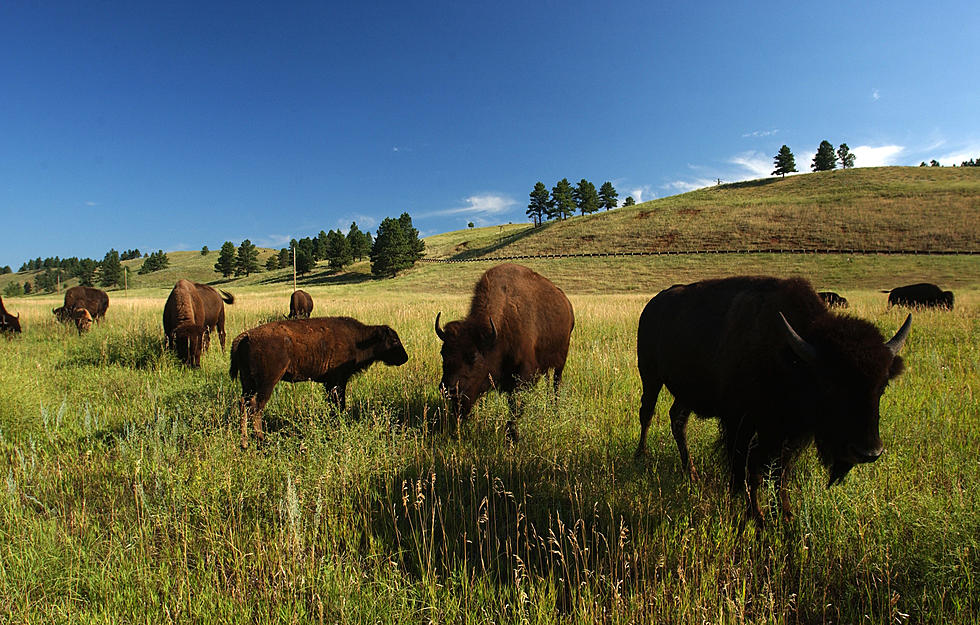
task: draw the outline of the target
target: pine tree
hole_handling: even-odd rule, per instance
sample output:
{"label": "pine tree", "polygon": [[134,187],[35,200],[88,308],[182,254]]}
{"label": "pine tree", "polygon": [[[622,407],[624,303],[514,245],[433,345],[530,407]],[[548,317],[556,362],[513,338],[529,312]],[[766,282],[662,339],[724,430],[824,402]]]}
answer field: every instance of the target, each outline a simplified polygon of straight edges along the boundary
{"label": "pine tree", "polygon": [[855,154],[851,153],[846,143],[842,143],[838,148],[837,152],[837,156],[840,161],[842,169],[854,168]]}
{"label": "pine tree", "polygon": [[574,214],[576,207],[572,186],[567,178],[563,178],[555,186],[552,190],[552,200],[549,206],[550,210],[548,214],[549,219],[555,218],[563,220]]}
{"label": "pine tree", "polygon": [[600,207],[600,200],[594,184],[584,178],[580,180],[577,186],[573,191],[573,195],[577,207],[582,215],[589,214],[598,211]]}
{"label": "pine tree", "polygon": [[278,254],[278,264],[280,268],[292,268],[293,260],[291,248],[282,248]]}
{"label": "pine tree", "polygon": [[408,245],[408,254],[407,259],[410,263],[410,266],[415,264],[415,262],[423,257],[425,245],[419,236],[419,232],[413,225],[410,215],[405,211],[399,218],[400,223]]}
{"label": "pine tree", "polygon": [[230,277],[235,271],[236,248],[232,242],[226,241],[221,247],[217,261],[214,266],[215,271],[222,274],[223,277]]}
{"label": "pine tree", "polygon": [[828,171],[835,169],[837,165],[837,158],[832,144],[828,141],[824,140],[820,144],[816,153],[813,159],[811,168],[813,172]]}
{"label": "pine tree", "polygon": [[779,175],[783,177],[788,173],[797,172],[795,158],[789,147],[784,144],[774,158],[775,169],[771,175]]}
{"label": "pine tree", "polygon": [[236,253],[234,274],[238,276],[242,275],[247,276],[260,270],[260,266],[258,262],[258,249],[252,244],[250,240],[246,239],[240,245]]}
{"label": "pine tree", "polygon": [[315,262],[309,252],[301,248],[297,248],[295,261],[296,269],[296,273],[299,275],[303,275],[307,273],[310,273],[315,266]]}
{"label": "pine tree", "polygon": [[115,249],[111,249],[106,254],[100,266],[100,285],[106,287],[117,286],[123,282],[123,268],[120,261],[119,253]]}
{"label": "pine tree", "polygon": [[274,271],[280,268],[279,259],[279,254],[271,254],[268,258],[265,264],[266,271]]}
{"label": "pine tree", "polygon": [[203,256],[207,256],[210,250],[209,249],[207,245],[204,245],[201,249],[200,254]]}
{"label": "pine tree", "polygon": [[368,232],[361,232],[356,223],[353,221],[347,235],[347,239],[352,255],[359,261],[364,257],[370,254],[372,241]]}
{"label": "pine tree", "polygon": [[539,181],[535,184],[534,188],[530,194],[530,202],[526,211],[526,215],[531,218],[535,226],[539,226],[550,213],[550,198],[549,193],[544,183]]}
{"label": "pine tree", "polygon": [[320,260],[329,260],[328,245],[328,233],[322,230],[321,230],[314,242],[315,259]]}
{"label": "pine tree", "polygon": [[611,182],[607,181],[601,187],[599,191],[600,205],[607,210],[617,207],[618,194]]}
{"label": "pine tree", "polygon": [[624,201],[623,206],[626,207],[633,206],[635,205],[635,201],[633,197],[631,196],[627,196]]}
{"label": "pine tree", "polygon": [[353,257],[350,246],[346,237],[338,230],[332,230],[325,236],[325,251],[328,262],[331,269],[339,270],[353,262]]}
{"label": "pine tree", "polygon": [[370,256],[372,274],[382,277],[393,277],[399,271],[412,265],[406,261],[409,254],[408,242],[399,220],[386,217],[378,227]]}

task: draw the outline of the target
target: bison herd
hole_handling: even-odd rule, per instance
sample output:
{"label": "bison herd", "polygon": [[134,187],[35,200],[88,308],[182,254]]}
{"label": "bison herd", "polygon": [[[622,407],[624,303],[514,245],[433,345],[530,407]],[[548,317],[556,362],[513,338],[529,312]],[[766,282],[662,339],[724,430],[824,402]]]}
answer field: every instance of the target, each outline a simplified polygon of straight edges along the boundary
{"label": "bison herd", "polygon": [[[688,450],[686,431],[690,414],[718,420],[722,450],[733,492],[744,492],[750,516],[763,523],[758,490],[771,470],[784,516],[792,515],[785,482],[797,456],[812,442],[829,474],[829,486],[841,481],[855,465],[876,461],[884,448],[879,432],[879,401],[890,381],[904,370],[900,353],[911,331],[911,314],[887,341],[872,323],[834,311],[848,306],[847,300],[834,292],[815,292],[806,280],[763,277],[734,277],[673,286],[652,297],[639,318],[636,349],[642,388],[638,457],[645,456],[647,434],[661,389],[665,386],[674,398],[668,416],[683,470],[692,478],[698,476]],[[440,325],[440,312],[433,327],[441,345],[443,369],[439,387],[453,418],[467,418],[480,397],[491,389],[510,394],[511,418],[507,425],[508,438],[517,440],[515,391],[528,387],[551,371],[556,395],[566,362],[574,321],[573,307],[561,289],[539,274],[521,265],[505,264],[488,269],[476,282],[467,317]],[[409,358],[395,330],[386,325],[366,325],[350,317],[310,318],[314,302],[307,292],[296,290],[290,298],[288,319],[269,322],[239,334],[232,342],[229,373],[240,381],[241,447],[249,446],[248,420],[257,439],[263,441],[262,412],[278,382],[318,381],[341,410],[345,408],[347,382],[377,361],[395,367]],[[177,281],[162,311],[165,343],[187,366],[197,367],[214,331],[225,350],[224,305],[235,303],[232,294],[186,280]],[[109,297],[99,289],[79,286],[66,290],[64,305],[52,311],[61,322],[74,322],[80,334],[105,316]],[[887,290],[889,306],[953,308],[953,294],[929,283]],[[20,333],[19,317],[8,313],[0,299],[0,332]]]}

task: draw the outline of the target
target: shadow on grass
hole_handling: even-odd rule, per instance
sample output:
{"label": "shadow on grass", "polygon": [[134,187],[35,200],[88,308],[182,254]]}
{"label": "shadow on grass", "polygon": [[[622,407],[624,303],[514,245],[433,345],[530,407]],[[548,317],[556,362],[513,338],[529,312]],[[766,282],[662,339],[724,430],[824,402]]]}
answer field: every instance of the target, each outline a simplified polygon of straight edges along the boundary
{"label": "shadow on grass", "polygon": [[546,232],[554,222],[548,222],[536,227],[531,226],[512,234],[506,235],[499,238],[493,243],[482,247],[463,250],[449,257],[449,260],[462,260],[480,257],[489,254],[529,236],[533,234],[537,234]]}
{"label": "shadow on grass", "polygon": [[723,184],[720,188],[729,189],[737,189],[763,187],[779,182],[782,178],[776,178],[766,178]]}
{"label": "shadow on grass", "polygon": [[[297,277],[297,286],[346,285],[353,285],[365,283],[377,279],[373,275],[361,272],[339,272],[327,269],[322,271],[316,271],[309,274]],[[280,276],[271,276],[260,281],[260,284],[271,285],[292,284],[292,274],[287,273]]]}

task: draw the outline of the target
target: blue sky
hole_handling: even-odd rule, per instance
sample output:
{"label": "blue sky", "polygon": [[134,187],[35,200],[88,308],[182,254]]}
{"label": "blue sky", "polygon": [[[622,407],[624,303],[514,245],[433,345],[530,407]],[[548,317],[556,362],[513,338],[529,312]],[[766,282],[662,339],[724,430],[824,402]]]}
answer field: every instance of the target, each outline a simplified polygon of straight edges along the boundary
{"label": "blue sky", "polygon": [[0,2],[0,262],[16,269],[29,258],[59,255],[101,258],[108,249],[180,250],[250,239],[261,246],[280,247],[289,239],[356,223],[372,232],[382,218],[408,211],[424,235],[487,224],[524,221],[528,194],[539,179],[550,188],[561,178],[612,181],[622,197],[647,200],[714,183],[767,176],[780,145],[790,145],[800,169],[807,169],[820,140],[846,142],[857,155],[857,165],[914,165],[937,157],[945,166],[980,155],[980,64],[977,60],[980,2],[749,3],[561,2],[367,2],[361,3],[39,2]]}

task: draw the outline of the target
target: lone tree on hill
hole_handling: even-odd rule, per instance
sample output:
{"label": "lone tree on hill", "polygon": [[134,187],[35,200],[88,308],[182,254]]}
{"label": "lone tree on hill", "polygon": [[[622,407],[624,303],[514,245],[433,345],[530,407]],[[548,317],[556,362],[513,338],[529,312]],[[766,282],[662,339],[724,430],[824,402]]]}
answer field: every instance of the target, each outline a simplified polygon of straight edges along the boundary
{"label": "lone tree on hill", "polygon": [[526,215],[531,218],[535,226],[540,226],[544,219],[550,215],[551,205],[549,193],[543,182],[538,181],[530,194],[530,202],[526,211]]}
{"label": "lone tree on hill", "polygon": [[618,202],[618,194],[611,182],[607,181],[600,188],[599,193],[600,205],[607,210],[609,210],[616,207]]}
{"label": "lone tree on hill", "polygon": [[236,276],[242,275],[247,276],[251,273],[256,273],[260,271],[260,266],[258,260],[258,251],[255,245],[248,239],[242,242],[237,251],[235,262],[235,270],[234,272]]}
{"label": "lone tree on hill", "polygon": [[204,245],[201,249],[200,254],[203,256],[207,256],[210,250],[209,249],[207,245]]}
{"label": "lone tree on hill", "polygon": [[111,249],[106,254],[100,266],[100,285],[104,287],[116,286],[122,283],[123,279],[123,268],[120,261],[119,253],[115,249]]}
{"label": "lone tree on hill", "polygon": [[218,258],[214,266],[215,271],[222,274],[223,277],[228,277],[232,275],[235,270],[236,248],[232,242],[226,241],[220,249]]}
{"label": "lone tree on hill", "polygon": [[572,186],[567,178],[563,178],[555,186],[552,190],[552,199],[549,208],[548,219],[554,218],[562,220],[573,215],[576,209],[576,205]]}
{"label": "lone tree on hill", "polygon": [[832,144],[828,141],[824,140],[820,144],[812,162],[812,171],[816,172],[823,171],[829,171],[837,168],[837,158]]}
{"label": "lone tree on hill", "polygon": [[600,206],[599,196],[593,183],[583,178],[579,182],[573,193],[578,208],[582,215],[590,214],[599,210]]}
{"label": "lone tree on hill", "polygon": [[625,207],[634,206],[636,202],[632,196],[627,196],[624,201],[623,206]]}
{"label": "lone tree on hill", "polygon": [[836,153],[841,165],[842,169],[854,168],[855,154],[851,153],[846,143],[842,143],[838,148]]}
{"label": "lone tree on hill", "polygon": [[788,146],[784,144],[774,158],[775,169],[771,175],[778,175],[785,177],[785,173],[797,172],[795,161],[795,157]]}

